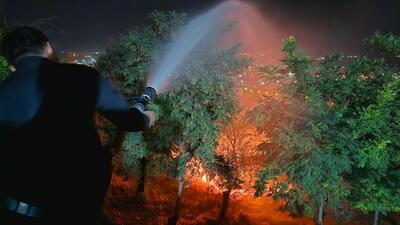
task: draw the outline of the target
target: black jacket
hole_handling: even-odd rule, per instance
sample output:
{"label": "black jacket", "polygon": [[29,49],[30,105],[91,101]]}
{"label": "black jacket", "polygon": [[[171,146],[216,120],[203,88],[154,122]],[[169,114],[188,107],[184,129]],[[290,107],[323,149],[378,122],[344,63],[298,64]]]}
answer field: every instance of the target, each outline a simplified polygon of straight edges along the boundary
{"label": "black jacket", "polygon": [[137,131],[145,129],[148,125],[148,118],[136,109],[131,109],[120,93],[112,88],[110,84],[95,69],[80,65],[62,64],[53,62],[41,57],[28,57],[21,60],[17,67],[17,71],[11,74],[9,78],[0,84],[0,181],[2,193],[38,206],[57,208],[60,205],[79,205],[79,197],[90,199],[89,193],[100,196],[104,193],[104,184],[108,182],[106,172],[109,168],[110,153],[102,148],[95,126],[94,113],[98,111],[119,127],[128,131]]}

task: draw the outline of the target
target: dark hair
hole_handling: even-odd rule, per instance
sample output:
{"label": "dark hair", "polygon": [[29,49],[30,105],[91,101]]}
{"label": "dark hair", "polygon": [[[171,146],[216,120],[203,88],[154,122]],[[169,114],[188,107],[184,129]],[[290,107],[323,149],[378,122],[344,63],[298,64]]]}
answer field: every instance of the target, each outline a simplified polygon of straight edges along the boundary
{"label": "dark hair", "polygon": [[14,29],[7,33],[3,39],[1,50],[2,55],[5,57],[9,64],[16,65],[18,58],[25,55],[32,54],[43,54],[43,48],[48,40],[48,39],[42,32],[35,28],[31,27],[23,26],[25,27],[19,27]]}

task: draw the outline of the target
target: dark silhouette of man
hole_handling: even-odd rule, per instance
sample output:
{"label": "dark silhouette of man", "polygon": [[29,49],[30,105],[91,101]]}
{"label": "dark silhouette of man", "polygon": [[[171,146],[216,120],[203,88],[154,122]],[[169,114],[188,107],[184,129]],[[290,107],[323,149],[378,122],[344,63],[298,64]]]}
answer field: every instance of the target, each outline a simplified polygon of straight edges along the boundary
{"label": "dark silhouette of man", "polygon": [[47,224],[55,225],[66,224],[96,224],[99,218],[104,197],[110,183],[111,171],[111,153],[102,147],[95,127],[94,114],[98,111],[121,129],[132,131],[144,130],[153,124],[154,118],[152,111],[142,112],[129,106],[120,92],[114,90],[107,80],[94,69],[87,66],[59,63],[51,44],[43,33],[31,27],[21,27],[15,29],[6,35],[2,44],[2,53],[10,65],[11,76],[0,84],[0,199],[0,225]]}

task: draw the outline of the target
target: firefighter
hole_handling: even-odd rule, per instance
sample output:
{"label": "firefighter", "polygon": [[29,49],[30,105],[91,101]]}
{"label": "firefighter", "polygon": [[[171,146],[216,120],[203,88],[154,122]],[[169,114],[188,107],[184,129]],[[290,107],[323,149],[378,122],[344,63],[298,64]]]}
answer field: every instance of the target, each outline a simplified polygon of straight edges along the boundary
{"label": "firefighter", "polygon": [[4,37],[2,45],[2,54],[8,62],[12,72],[6,80],[0,83],[0,196],[0,224],[14,225],[45,224],[53,225],[68,224],[96,224],[99,218],[105,194],[110,183],[111,173],[111,152],[102,147],[95,126],[94,115],[96,110],[120,128],[127,131],[140,131],[148,128],[154,124],[154,113],[150,111],[142,111],[129,105],[120,92],[114,89],[106,79],[95,69],[88,66],[59,63],[51,43],[41,31],[31,27],[20,27],[11,31]]}

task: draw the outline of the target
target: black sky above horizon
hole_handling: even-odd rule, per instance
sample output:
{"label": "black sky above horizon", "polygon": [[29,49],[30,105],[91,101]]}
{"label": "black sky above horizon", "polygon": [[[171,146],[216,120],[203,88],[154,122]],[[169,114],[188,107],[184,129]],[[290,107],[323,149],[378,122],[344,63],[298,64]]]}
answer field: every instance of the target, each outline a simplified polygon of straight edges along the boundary
{"label": "black sky above horizon", "polygon": [[[49,26],[45,28],[47,34],[55,44],[58,50],[78,50],[101,51],[105,48],[107,38],[118,35],[133,27],[145,23],[147,15],[154,10],[174,10],[194,15],[222,1],[219,0],[91,0],[6,0],[3,7],[10,26],[29,24],[41,18],[53,18],[51,22],[61,29]],[[296,29],[291,30],[291,28],[306,27],[313,32],[306,35],[325,35],[327,40],[325,46],[327,50],[346,48],[351,50],[351,44],[364,38],[376,31],[400,33],[400,1],[392,0],[329,0],[325,1],[299,0],[248,0],[247,2],[255,3],[263,14],[277,25],[287,27],[287,33],[296,35]]]}

